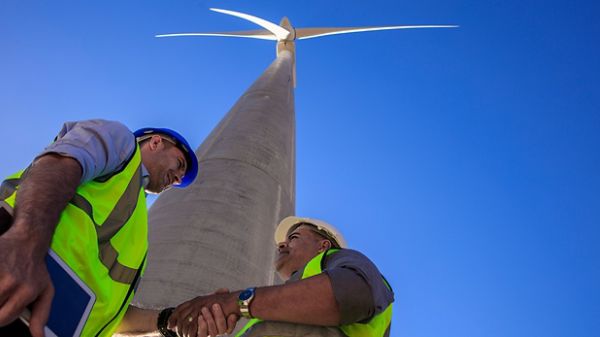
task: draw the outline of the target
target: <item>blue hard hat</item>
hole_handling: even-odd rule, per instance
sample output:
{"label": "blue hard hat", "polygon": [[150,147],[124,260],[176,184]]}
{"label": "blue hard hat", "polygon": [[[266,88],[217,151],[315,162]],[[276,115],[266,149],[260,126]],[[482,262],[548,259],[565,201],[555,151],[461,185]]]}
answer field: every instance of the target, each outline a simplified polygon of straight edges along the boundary
{"label": "blue hard hat", "polygon": [[192,148],[183,136],[173,130],[165,128],[141,128],[134,132],[136,139],[147,135],[158,134],[165,135],[175,142],[175,146],[179,148],[183,153],[187,162],[187,169],[179,185],[172,185],[175,187],[182,188],[187,186],[195,180],[198,172],[198,160]]}

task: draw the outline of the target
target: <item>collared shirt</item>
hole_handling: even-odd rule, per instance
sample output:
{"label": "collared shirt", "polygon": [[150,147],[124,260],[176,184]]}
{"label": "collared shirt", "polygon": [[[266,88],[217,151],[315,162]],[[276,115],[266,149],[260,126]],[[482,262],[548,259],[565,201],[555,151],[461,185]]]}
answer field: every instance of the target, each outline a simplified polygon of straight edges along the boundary
{"label": "collared shirt", "polygon": [[[51,153],[73,158],[80,164],[82,171],[81,184],[102,176],[109,175],[123,168],[133,153],[136,145],[133,133],[124,125],[118,122],[99,119],[69,122],[64,123],[54,142],[47,147],[38,157]],[[147,183],[148,171],[142,164],[142,173],[144,177],[144,187]]]}
{"label": "collared shirt", "polygon": [[[340,310],[341,324],[360,323],[368,321],[375,315],[385,310],[394,300],[394,294],[384,283],[377,267],[366,256],[359,252],[351,249],[343,249],[326,257],[323,269],[323,273],[327,274],[330,278],[335,298]],[[286,283],[297,281],[302,277],[303,269],[293,274]]]}

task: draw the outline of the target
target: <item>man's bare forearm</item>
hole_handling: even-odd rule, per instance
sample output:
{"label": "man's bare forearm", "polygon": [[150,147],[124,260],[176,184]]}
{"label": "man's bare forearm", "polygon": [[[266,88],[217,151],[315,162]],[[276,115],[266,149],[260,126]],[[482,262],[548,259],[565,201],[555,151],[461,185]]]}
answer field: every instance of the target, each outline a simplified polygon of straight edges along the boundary
{"label": "man's bare forearm", "polygon": [[[262,287],[256,289],[255,297],[251,303],[250,310],[252,315],[263,320],[268,320],[295,323],[328,326],[338,326],[340,321],[340,312],[333,291],[330,279],[325,273],[316,276],[283,285]],[[171,326],[185,325],[189,317],[197,317],[202,307],[210,307],[215,303],[219,304],[226,315],[240,315],[237,299],[240,291],[229,293],[200,296],[178,306],[169,321]]]}
{"label": "man's bare forearm", "polygon": [[116,336],[161,336],[157,328],[157,321],[160,310],[143,309],[132,305],[129,305],[128,309],[124,317],[116,331]]}
{"label": "man's bare forearm", "polygon": [[17,196],[12,234],[26,234],[31,240],[35,241],[38,253],[45,254],[50,244],[53,233],[62,212],[69,201],[74,195],[81,178],[82,171],[80,165],[75,159],[52,154],[48,154],[37,159],[30,167],[22,179]]}
{"label": "man's bare forearm", "polygon": [[339,325],[340,319],[340,312],[333,291],[330,279],[326,274],[321,274],[316,276],[283,285],[266,287],[257,289],[255,297],[250,307],[252,315],[261,319],[266,320],[305,324],[328,326],[335,326]]}

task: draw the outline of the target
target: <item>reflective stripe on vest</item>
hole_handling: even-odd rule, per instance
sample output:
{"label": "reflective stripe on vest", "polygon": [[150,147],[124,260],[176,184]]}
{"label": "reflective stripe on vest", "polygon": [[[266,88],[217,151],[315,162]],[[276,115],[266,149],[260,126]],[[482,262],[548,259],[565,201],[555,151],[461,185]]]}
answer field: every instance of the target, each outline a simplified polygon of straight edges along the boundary
{"label": "reflective stripe on vest", "polygon": [[[368,323],[355,323],[339,326],[339,329],[343,331],[348,337],[381,337],[385,335],[386,331],[390,325],[392,316],[392,303],[386,309],[373,317],[371,319]],[[302,276],[302,280],[322,273],[322,268],[325,256],[328,256],[340,250],[341,249],[330,249],[325,252],[319,254],[309,261],[305,267]],[[262,321],[261,319],[253,318],[239,331],[236,337],[240,337],[252,326]],[[390,289],[391,289],[386,280],[382,276],[382,282]]]}
{"label": "reflective stripe on vest", "polygon": [[[135,152],[122,170],[104,181],[89,181],[78,187],[76,194],[63,211],[53,236],[51,247],[96,295],[96,301],[82,332],[82,336],[110,336],[123,317],[132,298],[136,282],[143,271],[148,244],[147,235],[147,211],[142,182],[140,149],[136,146]],[[0,187],[0,197],[9,207],[14,207],[22,171],[5,180]]]}

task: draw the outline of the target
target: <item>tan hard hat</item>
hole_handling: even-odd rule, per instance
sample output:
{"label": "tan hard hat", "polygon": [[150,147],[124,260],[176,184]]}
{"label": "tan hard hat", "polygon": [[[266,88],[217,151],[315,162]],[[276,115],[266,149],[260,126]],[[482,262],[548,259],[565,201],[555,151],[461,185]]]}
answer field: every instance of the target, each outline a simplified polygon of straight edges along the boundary
{"label": "tan hard hat", "polygon": [[286,241],[287,236],[290,229],[294,226],[301,223],[305,223],[314,225],[320,231],[324,232],[329,238],[333,239],[338,246],[342,248],[347,248],[347,243],[340,231],[332,225],[323,221],[317,219],[289,216],[282,220],[276,228],[274,237],[276,244]]}

